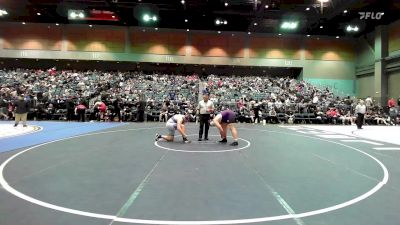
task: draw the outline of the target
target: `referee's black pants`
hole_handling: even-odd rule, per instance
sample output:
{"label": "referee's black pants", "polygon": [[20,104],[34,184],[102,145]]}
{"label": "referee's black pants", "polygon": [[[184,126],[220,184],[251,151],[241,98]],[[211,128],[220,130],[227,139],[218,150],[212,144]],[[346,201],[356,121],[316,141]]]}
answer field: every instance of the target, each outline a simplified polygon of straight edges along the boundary
{"label": "referee's black pants", "polygon": [[204,136],[206,140],[208,137],[209,126],[210,114],[200,114],[199,121],[200,119],[200,123],[199,138],[201,139],[203,135],[203,128],[205,128],[204,131]]}
{"label": "referee's black pants", "polygon": [[361,129],[363,124],[364,118],[364,114],[360,113],[357,113],[357,115],[356,124],[358,129]]}

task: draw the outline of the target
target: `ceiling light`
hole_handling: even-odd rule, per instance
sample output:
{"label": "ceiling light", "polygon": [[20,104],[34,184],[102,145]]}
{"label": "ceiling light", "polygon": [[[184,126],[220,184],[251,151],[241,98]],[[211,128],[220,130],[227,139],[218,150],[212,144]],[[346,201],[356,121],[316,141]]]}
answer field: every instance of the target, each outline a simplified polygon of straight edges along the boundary
{"label": "ceiling light", "polygon": [[254,25],[255,26],[259,25],[255,22]]}
{"label": "ceiling light", "polygon": [[59,24],[57,23],[54,25],[59,26]]}
{"label": "ceiling light", "polygon": [[155,28],[155,30],[158,30],[158,28]]}
{"label": "ceiling light", "polygon": [[218,31],[218,34],[221,34],[221,31]]}
{"label": "ceiling light", "polygon": [[248,35],[252,34],[250,33],[252,32],[248,32]]}
{"label": "ceiling light", "polygon": [[284,29],[292,30],[297,28],[298,26],[298,22],[293,22],[294,21],[290,22],[284,22],[281,24],[281,28]]}
{"label": "ceiling light", "polygon": [[188,19],[183,20],[186,22],[188,22]]}
{"label": "ceiling light", "polygon": [[269,5],[265,5],[265,8],[268,9],[269,7]]}
{"label": "ceiling light", "polygon": [[324,27],[321,25],[320,28],[321,29]]}
{"label": "ceiling light", "polygon": [[74,20],[79,19],[84,19],[85,15],[83,10],[68,10],[68,19]]}
{"label": "ceiling light", "polygon": [[21,23],[24,25],[27,23],[23,22]]}
{"label": "ceiling light", "polygon": [[39,16],[42,14],[39,12],[36,14]]}
{"label": "ceiling light", "polygon": [[75,19],[77,16],[78,15],[74,12],[71,12],[70,15],[71,18]]}
{"label": "ceiling light", "polygon": [[157,21],[157,16],[153,16],[152,19],[153,21]]}
{"label": "ceiling light", "polygon": [[0,9],[0,16],[7,15],[8,13],[6,10]]}
{"label": "ceiling light", "polygon": [[115,18],[114,14],[112,17],[113,18]]}
{"label": "ceiling light", "polygon": [[180,3],[185,4],[185,1],[183,0],[180,1],[182,2]]}
{"label": "ceiling light", "polygon": [[150,17],[148,14],[144,14],[142,19],[146,22],[150,21],[151,18]]}
{"label": "ceiling light", "polygon": [[235,36],[235,34],[232,34],[232,36]]}
{"label": "ceiling light", "polygon": [[324,3],[329,2],[329,0],[317,0],[320,2]]}
{"label": "ceiling light", "polygon": [[189,32],[191,30],[188,29],[185,31]]}
{"label": "ceiling light", "polygon": [[359,27],[357,25],[351,26],[353,25],[347,25],[346,27],[346,31],[349,32],[358,32],[359,31]]}
{"label": "ceiling light", "polygon": [[339,36],[336,36],[336,39],[339,39]]}
{"label": "ceiling light", "polygon": [[307,35],[307,37],[310,37],[312,35]]}
{"label": "ceiling light", "polygon": [[344,10],[343,13],[347,13],[348,11],[349,10]]}
{"label": "ceiling light", "polygon": [[280,33],[277,35],[281,36],[283,34]]}
{"label": "ceiling light", "polygon": [[93,25],[89,25],[89,27],[93,27]]}
{"label": "ceiling light", "polygon": [[228,2],[225,2],[224,6],[225,5],[227,7],[229,5]]}
{"label": "ceiling light", "polygon": [[219,26],[220,25],[227,25],[228,24],[227,20],[217,19],[215,21],[215,25]]}
{"label": "ceiling light", "polygon": [[309,11],[311,9],[308,7],[307,6],[306,11]]}

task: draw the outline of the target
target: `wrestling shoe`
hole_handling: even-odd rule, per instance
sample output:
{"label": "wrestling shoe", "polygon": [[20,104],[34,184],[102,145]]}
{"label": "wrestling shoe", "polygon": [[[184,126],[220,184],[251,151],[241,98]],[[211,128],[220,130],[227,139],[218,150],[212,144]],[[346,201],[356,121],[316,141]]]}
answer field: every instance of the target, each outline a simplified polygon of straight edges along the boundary
{"label": "wrestling shoe", "polygon": [[161,137],[161,135],[157,133],[155,136],[155,141],[158,141]]}
{"label": "wrestling shoe", "polygon": [[238,142],[236,141],[235,141],[231,143],[230,146],[238,146]]}
{"label": "wrestling shoe", "polygon": [[221,140],[220,139],[219,143],[227,143],[227,139],[225,138]]}
{"label": "wrestling shoe", "polygon": [[186,143],[190,143],[192,142],[187,139],[188,138],[183,138],[183,143],[188,144]]}

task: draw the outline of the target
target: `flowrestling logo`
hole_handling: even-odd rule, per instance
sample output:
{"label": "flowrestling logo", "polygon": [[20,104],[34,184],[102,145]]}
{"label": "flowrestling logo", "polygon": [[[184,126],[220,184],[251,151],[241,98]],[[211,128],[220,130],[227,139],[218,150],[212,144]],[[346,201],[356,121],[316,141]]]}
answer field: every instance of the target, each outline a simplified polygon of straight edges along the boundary
{"label": "flowrestling logo", "polygon": [[383,17],[384,13],[385,12],[359,12],[360,16],[360,19],[368,20],[367,19],[379,20]]}

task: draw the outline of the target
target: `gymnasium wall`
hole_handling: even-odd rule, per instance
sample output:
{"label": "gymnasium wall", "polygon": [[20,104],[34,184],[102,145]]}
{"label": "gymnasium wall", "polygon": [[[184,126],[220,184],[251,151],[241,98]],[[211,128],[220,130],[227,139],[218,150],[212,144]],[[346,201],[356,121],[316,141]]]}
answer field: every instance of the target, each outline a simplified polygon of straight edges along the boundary
{"label": "gymnasium wall", "polygon": [[400,54],[400,20],[398,21],[393,23],[389,25],[388,30],[389,48],[389,56],[398,55]]}
{"label": "gymnasium wall", "polygon": [[374,48],[373,43],[369,43],[373,41],[373,40],[368,41],[366,37],[359,37],[361,38],[357,38],[356,52],[357,52],[355,63],[356,63],[356,67],[360,68],[372,65],[375,63]]}
{"label": "gymnasium wall", "polygon": [[387,69],[388,71],[388,97],[398,98],[400,95],[400,20],[398,20],[398,21],[389,25],[388,37],[389,41],[389,57],[391,58],[389,61]]}
{"label": "gymnasium wall", "polygon": [[392,72],[388,73],[388,94],[389,98],[392,97],[396,99],[399,97],[400,97],[400,70],[395,71],[397,72]]}
{"label": "gymnasium wall", "polygon": [[318,40],[314,37],[262,35],[242,33],[227,33],[219,34],[209,31],[200,31],[188,32],[181,30],[155,30],[151,28],[132,28],[112,26],[100,26],[96,25],[91,28],[86,25],[68,25],[40,24],[0,23],[0,57],[13,58],[32,58],[57,59],[124,61],[219,65],[263,66],[272,67],[292,67],[303,68],[302,77],[312,82],[327,84],[337,87],[339,94],[342,90],[348,94],[355,78],[355,60],[356,56],[353,41],[344,39],[322,38]]}
{"label": "gymnasium wall", "polygon": [[[356,68],[356,91],[359,97],[374,96],[374,83],[375,67],[374,36],[374,32],[373,32],[357,39],[356,51],[357,53],[355,64]],[[400,94],[400,20],[387,26],[388,42],[388,56],[386,59],[386,73],[388,80],[388,97],[398,97]]]}
{"label": "gymnasium wall", "polygon": [[36,24],[32,24],[32,26],[18,26],[18,28],[6,26],[1,26],[3,44],[2,48],[7,49],[15,49],[38,50],[49,50],[60,51],[62,42],[62,31],[60,27],[55,27],[51,30],[49,26]]}
{"label": "gymnasium wall", "polygon": [[357,77],[357,84],[356,91],[358,95],[357,96],[364,98],[368,96],[374,96],[374,87],[373,89],[374,81],[374,76],[372,75],[365,75],[367,76],[363,76]]}

